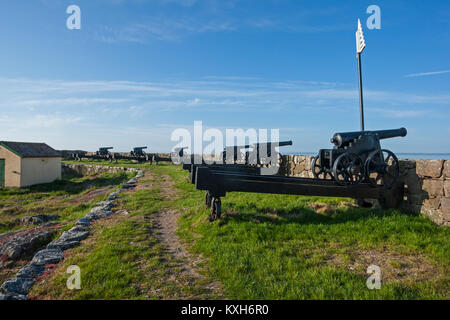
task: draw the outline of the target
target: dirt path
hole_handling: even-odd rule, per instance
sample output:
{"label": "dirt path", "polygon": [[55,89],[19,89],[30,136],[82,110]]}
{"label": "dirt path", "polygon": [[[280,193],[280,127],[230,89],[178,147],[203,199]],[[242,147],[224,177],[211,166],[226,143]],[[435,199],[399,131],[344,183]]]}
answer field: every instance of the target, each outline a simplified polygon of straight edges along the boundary
{"label": "dirt path", "polygon": [[[178,273],[177,278],[182,281],[186,285],[201,284],[205,296],[220,296],[223,291],[222,286],[218,281],[211,281],[199,272],[200,269],[199,264],[204,263],[204,259],[200,257],[192,255],[181,241],[176,233],[178,226],[178,219],[182,213],[172,209],[165,209],[154,215],[154,235],[158,241],[164,245],[166,251],[171,257],[170,268]],[[174,183],[169,176],[163,175],[162,180],[158,184],[162,196],[166,199],[174,199],[178,197],[177,191],[174,186]],[[192,296],[187,298],[197,298]]]}

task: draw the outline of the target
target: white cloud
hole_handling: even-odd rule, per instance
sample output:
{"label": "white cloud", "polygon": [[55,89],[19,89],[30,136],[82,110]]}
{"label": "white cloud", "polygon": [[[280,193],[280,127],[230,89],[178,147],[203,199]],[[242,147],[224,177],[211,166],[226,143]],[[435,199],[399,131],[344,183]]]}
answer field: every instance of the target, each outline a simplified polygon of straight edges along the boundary
{"label": "white cloud", "polygon": [[444,70],[440,71],[430,72],[418,73],[405,75],[405,77],[419,77],[433,75],[441,74],[450,73],[450,70]]}

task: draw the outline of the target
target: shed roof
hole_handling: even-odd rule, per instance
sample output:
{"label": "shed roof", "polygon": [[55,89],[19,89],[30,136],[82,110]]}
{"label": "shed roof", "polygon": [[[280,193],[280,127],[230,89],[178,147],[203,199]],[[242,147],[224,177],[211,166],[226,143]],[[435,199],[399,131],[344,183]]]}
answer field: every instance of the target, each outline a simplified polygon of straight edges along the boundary
{"label": "shed roof", "polygon": [[60,153],[44,143],[15,142],[7,141],[0,141],[0,145],[8,149],[19,156],[23,158],[42,157],[61,157]]}

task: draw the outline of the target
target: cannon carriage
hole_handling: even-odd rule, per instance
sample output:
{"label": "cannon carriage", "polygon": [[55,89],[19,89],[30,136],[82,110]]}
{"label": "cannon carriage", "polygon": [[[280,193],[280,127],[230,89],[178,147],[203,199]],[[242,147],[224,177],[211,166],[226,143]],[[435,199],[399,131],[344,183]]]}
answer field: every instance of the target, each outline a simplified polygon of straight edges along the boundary
{"label": "cannon carriage", "polygon": [[405,137],[408,131],[404,128],[399,129],[371,131],[362,131],[339,133],[334,134],[330,142],[334,144],[333,149],[321,149],[316,157],[315,156],[311,164],[311,169],[315,178],[320,179],[334,179],[338,184],[347,186],[356,185],[362,182],[368,182],[374,186],[382,186],[388,189],[394,185],[399,175],[399,163],[397,157],[392,151],[381,148],[380,140],[396,137]]}

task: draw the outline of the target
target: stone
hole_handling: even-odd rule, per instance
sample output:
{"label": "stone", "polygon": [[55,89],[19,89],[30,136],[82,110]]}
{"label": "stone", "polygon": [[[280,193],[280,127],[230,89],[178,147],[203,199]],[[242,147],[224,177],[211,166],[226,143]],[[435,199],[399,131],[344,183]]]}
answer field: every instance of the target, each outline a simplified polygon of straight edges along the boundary
{"label": "stone", "polygon": [[31,263],[21,268],[23,269],[20,269],[16,276],[18,278],[28,278],[28,279],[37,277],[43,274],[46,268],[42,265],[33,263]]}
{"label": "stone", "polygon": [[84,232],[88,230],[88,227],[83,225],[75,225],[75,226],[68,230],[68,232]]}
{"label": "stone", "polygon": [[138,181],[137,180],[135,177],[133,178],[128,181],[127,180],[127,184],[134,184]]}
{"label": "stone", "polygon": [[[98,207],[100,207],[105,210],[109,210],[115,205],[111,202],[113,201],[108,200],[106,201],[102,201],[98,203],[97,204]],[[96,206],[95,208],[97,208]]]}
{"label": "stone", "polygon": [[114,192],[110,194],[107,200],[111,201],[117,199],[119,194],[118,192]]}
{"label": "stone", "polygon": [[89,226],[91,222],[90,219],[86,218],[83,218],[79,219],[76,223],[76,225],[80,225],[88,227]]}
{"label": "stone", "polygon": [[399,160],[399,171],[400,175],[404,175],[409,174],[407,173],[413,169],[415,173],[416,163],[416,162],[412,160]]}
{"label": "stone", "polygon": [[59,239],[51,242],[47,245],[47,249],[58,249],[63,250],[63,251],[74,247],[80,244],[80,242],[78,241],[73,241],[61,240]]}
{"label": "stone", "polygon": [[321,214],[331,214],[335,212],[335,211],[329,204],[318,202],[316,202],[311,205],[311,206],[315,211],[316,213]]}
{"label": "stone", "polygon": [[110,211],[102,207],[94,207],[86,216],[85,218],[92,220],[95,220],[101,218],[105,218],[111,215],[113,213]]}
{"label": "stone", "polygon": [[122,187],[125,189],[128,189],[136,187],[134,186],[136,185],[125,183],[121,185],[123,186]]}
{"label": "stone", "polygon": [[427,216],[435,223],[439,225],[442,225],[444,222],[442,215],[442,213],[438,210],[424,206],[422,206],[420,212],[422,214]]}
{"label": "stone", "polygon": [[0,255],[5,255],[11,259],[16,260],[20,258],[25,255],[32,253],[37,249],[42,246],[48,243],[51,239],[54,233],[53,230],[31,229],[12,233],[12,238],[6,241],[1,244],[0,251]]}
{"label": "stone", "polygon": [[34,283],[35,281],[32,279],[17,278],[13,278],[4,282],[2,286],[0,288],[8,293],[22,295],[26,295],[31,287]]}
{"label": "stone", "polygon": [[64,259],[62,250],[58,248],[54,248],[50,249],[43,249],[36,253],[32,260],[33,263],[44,265],[51,264],[55,264],[59,262]]}
{"label": "stone", "polygon": [[423,182],[422,189],[427,195],[428,193],[428,197],[443,196],[444,194],[444,187],[443,180],[442,180],[425,179]]}
{"label": "stone", "polygon": [[23,217],[15,220],[22,225],[29,225],[31,224],[36,225],[45,223],[51,221],[56,220],[60,217],[57,215],[49,215],[39,214],[41,215],[27,216]]}
{"label": "stone", "polygon": [[304,171],[305,171],[305,164],[306,163],[302,162],[296,165],[295,166],[293,170],[293,174],[295,175],[299,175],[300,174]]}
{"label": "stone", "polygon": [[423,194],[411,194],[407,193],[406,197],[406,201],[410,204],[414,205],[418,205],[421,206],[424,200],[424,198]]}
{"label": "stone", "polygon": [[444,178],[446,179],[450,179],[450,160],[446,160],[444,164],[443,173]]}
{"label": "stone", "polygon": [[412,194],[420,194],[422,191],[422,183],[423,179],[416,175],[414,171],[410,171],[410,175],[409,173],[406,177],[404,177],[403,181],[406,185],[407,189],[407,193]]}
{"label": "stone", "polygon": [[418,159],[420,160],[416,160],[416,171],[419,176],[424,177],[439,178],[442,174],[444,161],[442,160],[426,160]]}
{"label": "stone", "polygon": [[75,231],[73,232],[69,231],[65,231],[61,236],[59,240],[68,241],[68,242],[75,241],[80,241],[85,239],[88,237],[89,233],[88,231]]}
{"label": "stone", "polygon": [[430,199],[425,199],[423,202],[423,206],[428,208],[431,209],[439,209],[440,202],[440,198],[428,198]]}
{"label": "stone", "polygon": [[450,197],[450,180],[444,180],[444,193],[445,197]]}
{"label": "stone", "polygon": [[26,296],[25,295],[7,294],[0,293],[0,301],[3,300],[26,300]]}
{"label": "stone", "polygon": [[440,201],[441,207],[441,209],[444,215],[445,217],[446,215],[449,219],[447,220],[450,220],[450,198],[444,197],[446,198],[441,198],[441,203]]}

